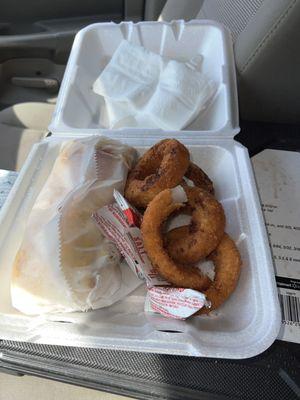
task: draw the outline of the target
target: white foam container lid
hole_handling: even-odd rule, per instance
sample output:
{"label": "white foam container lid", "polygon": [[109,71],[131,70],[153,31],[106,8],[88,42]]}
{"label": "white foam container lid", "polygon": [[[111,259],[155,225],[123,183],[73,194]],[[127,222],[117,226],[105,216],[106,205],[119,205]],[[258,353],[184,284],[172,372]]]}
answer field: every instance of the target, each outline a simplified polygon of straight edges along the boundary
{"label": "white foam container lid", "polygon": [[[103,107],[103,98],[93,92],[92,85],[111,58],[120,43],[124,39],[143,46],[148,49],[165,57],[182,61],[186,61],[198,54],[203,55],[202,71],[211,79],[218,83],[219,89],[208,106],[186,129],[187,131],[208,132],[234,136],[238,131],[238,108],[235,73],[235,67],[230,32],[223,26],[213,21],[198,20],[187,22],[181,20],[169,23],[163,22],[142,22],[135,24],[131,22],[93,24],[80,31],[76,36],[68,62],[59,94],[56,106],[49,129],[53,133],[85,133],[94,134],[104,129],[100,123],[100,118]],[[143,129],[134,128],[137,134]]]}
{"label": "white foam container lid", "polygon": [[[55,116],[51,125],[53,136],[34,146],[0,214],[0,338],[39,343],[116,349],[184,355],[227,358],[247,358],[257,355],[269,347],[276,338],[280,327],[281,319],[271,254],[252,169],[247,150],[232,139],[239,130],[234,62],[229,32],[216,23],[195,21],[186,24],[181,21],[169,24],[161,23],[149,23],[96,24],[86,28],[77,35],[61,90]],[[62,141],[77,137],[83,137],[90,133],[102,134],[121,141],[135,147],[141,153],[163,138],[175,137],[188,147],[193,161],[206,171],[214,183],[217,198],[223,205],[227,219],[226,230],[237,243],[243,262],[241,276],[236,290],[225,304],[212,316],[195,317],[185,321],[176,321],[157,316],[151,317],[144,312],[145,289],[143,285],[123,300],[110,307],[89,312],[33,317],[23,315],[12,307],[10,297],[10,276],[12,264],[21,242],[29,213],[40,190],[50,172],[59,151]],[[96,123],[100,110],[98,99],[87,88],[99,73],[94,62],[104,65],[123,37],[133,39],[152,50],[175,58],[192,57],[195,53],[190,48],[191,44],[197,44],[208,60],[214,78],[219,77],[220,87],[219,96],[207,111],[207,115],[197,122],[197,131],[183,131],[169,132],[141,129],[100,130]],[[103,62],[101,53],[107,54]],[[81,81],[78,76],[86,77]]]}

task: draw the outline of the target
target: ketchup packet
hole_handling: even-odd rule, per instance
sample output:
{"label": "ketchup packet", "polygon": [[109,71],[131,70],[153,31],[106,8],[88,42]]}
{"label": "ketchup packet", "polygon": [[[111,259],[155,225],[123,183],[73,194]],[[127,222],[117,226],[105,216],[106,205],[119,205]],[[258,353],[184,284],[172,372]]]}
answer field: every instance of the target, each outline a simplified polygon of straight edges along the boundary
{"label": "ketchup packet", "polygon": [[185,319],[191,316],[205,305],[206,305],[206,298],[204,294],[192,289],[168,287],[157,287],[148,288],[147,294],[149,301],[150,307],[147,312],[157,312],[168,318]]}
{"label": "ketchup packet", "polygon": [[127,200],[121,195],[119,191],[115,190],[114,189],[113,195],[119,207],[127,220],[129,226],[132,227],[136,227],[140,228],[141,223],[142,219],[142,216],[136,208],[129,204]]}
{"label": "ketchup packet", "polygon": [[[135,226],[131,226],[127,219],[129,214],[124,212],[119,206],[119,205],[115,203],[103,207],[93,214],[92,217],[103,234],[114,243],[127,262],[129,266],[138,278],[145,280],[148,288],[157,285],[170,285],[170,283],[160,276],[152,265],[147,255],[143,245],[141,230]],[[138,215],[132,219],[128,220],[138,220]]]}
{"label": "ketchup packet", "polygon": [[92,215],[92,217],[101,231],[109,240],[113,241],[127,262],[129,266],[138,278],[145,280],[148,290],[146,303],[150,305],[146,308],[146,312],[157,312],[166,317],[178,319],[185,319],[197,312],[205,305],[207,305],[206,298],[203,293],[191,289],[170,287],[170,283],[160,276],[157,271],[152,265],[144,248],[140,226],[142,218],[141,214],[132,206],[127,201],[119,192],[115,190],[114,195],[116,203],[105,206],[100,209]]}

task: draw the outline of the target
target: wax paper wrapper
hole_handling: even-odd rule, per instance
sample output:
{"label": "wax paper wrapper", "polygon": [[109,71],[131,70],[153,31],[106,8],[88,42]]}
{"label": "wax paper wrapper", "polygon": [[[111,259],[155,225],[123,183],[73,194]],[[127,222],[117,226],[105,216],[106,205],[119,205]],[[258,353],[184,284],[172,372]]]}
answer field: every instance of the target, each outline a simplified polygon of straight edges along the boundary
{"label": "wax paper wrapper", "polygon": [[[168,318],[185,319],[192,315],[207,304],[206,299],[204,294],[191,289],[167,287],[171,284],[160,276],[152,265],[144,248],[141,230],[135,223],[139,224],[141,217],[139,214],[117,190],[114,194],[116,202],[100,209],[92,215],[98,227],[107,238],[114,242],[132,270],[139,278],[145,280],[148,289],[145,306],[145,312],[157,312]],[[180,186],[174,189],[174,196],[178,198],[185,194]]]}
{"label": "wax paper wrapper", "polygon": [[92,213],[99,208],[112,202],[114,189],[123,190],[128,171],[132,166],[136,155],[134,149],[114,140],[97,136],[64,142],[61,146],[58,156],[36,200],[28,218],[23,241],[18,252],[13,266],[11,282],[11,294],[13,306],[22,312],[28,314],[35,314],[59,312],[82,311],[108,306],[121,299],[138,286],[141,282],[121,260],[121,256],[115,245],[98,230],[91,218]]}

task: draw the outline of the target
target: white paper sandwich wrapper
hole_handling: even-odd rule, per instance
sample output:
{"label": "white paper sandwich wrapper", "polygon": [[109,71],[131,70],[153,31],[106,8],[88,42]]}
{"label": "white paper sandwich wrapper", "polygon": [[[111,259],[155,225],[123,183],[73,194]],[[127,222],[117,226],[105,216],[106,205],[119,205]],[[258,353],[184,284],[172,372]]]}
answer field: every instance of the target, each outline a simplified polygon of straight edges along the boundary
{"label": "white paper sandwich wrapper", "polygon": [[92,137],[88,139],[69,141],[64,143],[49,175],[34,204],[27,221],[23,240],[12,269],[11,292],[13,306],[26,314],[36,314],[56,312],[84,311],[110,305],[127,295],[129,291],[135,289],[140,283],[132,276],[129,287],[124,287],[121,275],[128,274],[127,270],[122,271],[120,254],[114,245],[96,230],[90,217],[95,208],[111,202],[114,189],[122,190],[127,173],[133,162],[135,154],[134,150],[115,141],[103,138]]}

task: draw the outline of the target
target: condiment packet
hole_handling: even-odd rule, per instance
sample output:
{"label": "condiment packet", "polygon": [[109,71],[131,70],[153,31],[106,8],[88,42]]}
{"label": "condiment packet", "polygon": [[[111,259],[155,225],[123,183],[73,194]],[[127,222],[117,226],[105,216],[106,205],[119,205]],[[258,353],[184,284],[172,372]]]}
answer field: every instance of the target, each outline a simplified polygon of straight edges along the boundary
{"label": "condiment packet", "polygon": [[122,212],[125,216],[130,227],[131,226],[140,227],[142,219],[142,216],[136,208],[129,204],[127,200],[116,190],[115,189],[113,195],[118,205]]}
{"label": "condiment packet", "polygon": [[149,301],[148,303],[148,311],[157,312],[168,318],[185,319],[189,317],[195,313],[205,305],[206,305],[206,298],[204,294],[192,289],[168,287],[157,287],[148,288],[147,296]]}
{"label": "condiment packet", "polygon": [[95,221],[98,227],[105,236],[114,242],[120,252],[126,260],[129,266],[139,279],[146,280],[147,287],[151,287],[157,285],[170,285],[170,283],[165,280],[159,275],[153,267],[144,249],[142,237],[140,229],[135,226],[130,226],[125,213],[121,209],[117,203],[103,207],[93,214],[92,217]]}
{"label": "condiment packet", "polygon": [[[117,202],[103,207],[93,214],[92,217],[101,231],[109,240],[113,241],[126,260],[129,266],[138,278],[145,280],[148,290],[145,306],[145,312],[157,312],[166,317],[178,319],[185,319],[192,315],[205,305],[208,306],[205,295],[195,290],[183,288],[177,288],[169,287],[170,283],[160,276],[152,265],[148,257],[144,248],[142,236],[139,226],[141,219],[141,215],[119,192],[115,190],[114,197]],[[180,188],[176,187],[177,193]],[[135,220],[138,226],[135,226]]]}

